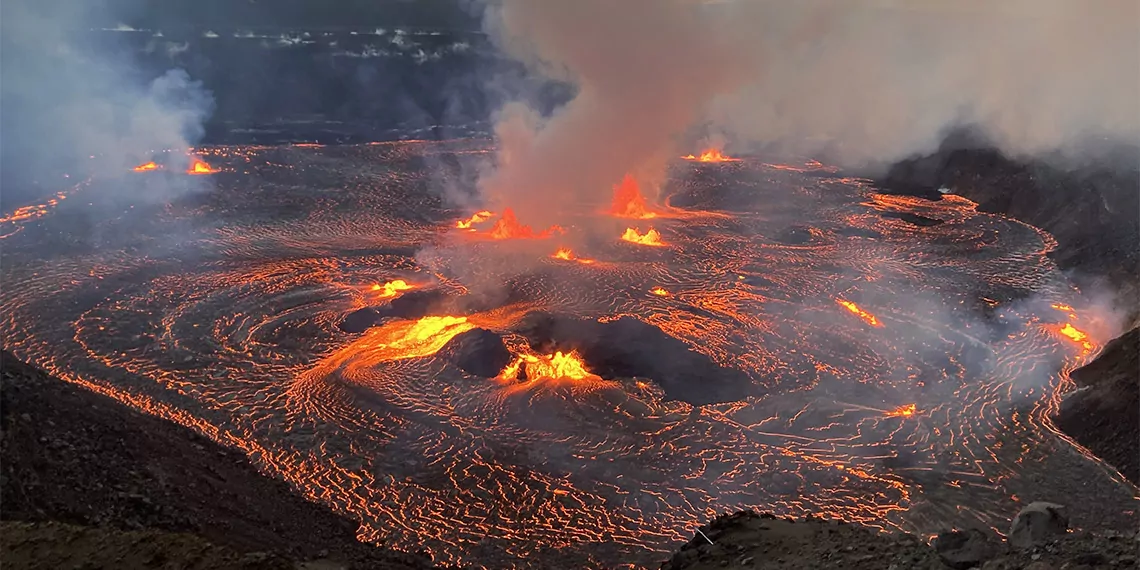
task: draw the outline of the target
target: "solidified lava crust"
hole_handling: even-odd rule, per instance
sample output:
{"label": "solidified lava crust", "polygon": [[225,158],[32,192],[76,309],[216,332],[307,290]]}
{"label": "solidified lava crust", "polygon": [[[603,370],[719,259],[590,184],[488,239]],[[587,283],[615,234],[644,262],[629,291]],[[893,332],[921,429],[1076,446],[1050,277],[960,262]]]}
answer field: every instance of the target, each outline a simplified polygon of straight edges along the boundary
{"label": "solidified lava crust", "polygon": [[[1080,302],[1048,256],[1052,236],[1011,218],[979,212],[971,201],[950,194],[937,201],[879,194],[864,181],[835,176],[819,164],[771,165],[751,159],[725,164],[678,163],[652,225],[665,245],[650,247],[620,241],[627,220],[611,220],[615,233],[584,240],[574,253],[591,264],[552,258],[562,239],[498,240],[454,226],[473,213],[447,208],[431,191],[487,155],[484,141],[407,142],[357,146],[215,148],[206,160],[227,173],[212,191],[137,204],[128,216],[87,210],[117,182],[88,181],[67,192],[92,198],[66,200],[4,236],[0,332],[11,351],[64,379],[87,384],[139,409],[182,423],[245,451],[266,472],[287,480],[300,492],[361,523],[361,539],[409,550],[426,547],[438,562],[505,567],[602,568],[625,564],[654,567],[713,513],[753,508],[789,516],[817,514],[921,533],[1007,521],[1024,500],[1047,500],[1071,505],[1074,519],[1121,527],[1133,525],[1134,488],[1054,435],[1048,419],[1068,385],[1065,373],[1088,359],[1100,338],[1077,340],[1063,333],[1095,326],[1083,306],[1059,312],[1048,305]],[[512,356],[553,357],[547,351],[575,347],[596,371],[576,379],[481,377],[460,370],[452,340],[480,329],[499,336]],[[568,316],[587,330],[528,336],[524,319],[538,313]],[[593,203],[563,208],[565,229],[605,226]],[[390,295],[372,288],[398,277],[419,288]],[[994,330],[973,308],[990,302],[1003,326]],[[361,324],[342,331],[346,316],[368,307]],[[920,225],[883,214],[895,212],[942,222]],[[442,155],[465,167],[431,171]],[[1033,295],[1040,304],[1009,302]],[[433,301],[471,298],[454,306]],[[501,351],[480,372],[503,360]]]}

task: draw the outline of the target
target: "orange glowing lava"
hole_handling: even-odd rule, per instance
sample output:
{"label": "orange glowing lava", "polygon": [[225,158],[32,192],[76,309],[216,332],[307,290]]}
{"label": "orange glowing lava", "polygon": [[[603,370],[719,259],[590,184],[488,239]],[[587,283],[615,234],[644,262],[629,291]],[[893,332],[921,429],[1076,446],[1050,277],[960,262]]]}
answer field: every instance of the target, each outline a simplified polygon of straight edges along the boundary
{"label": "orange glowing lava", "polygon": [[661,236],[656,230],[651,228],[643,235],[633,228],[627,228],[620,238],[625,241],[642,245],[655,246],[662,246],[666,245],[661,240]]}
{"label": "orange glowing lava", "polygon": [[740,159],[729,157],[722,154],[720,150],[713,148],[705,151],[697,157],[691,154],[683,157],[682,158],[686,160],[709,163],[730,162],[735,162],[740,160]]}
{"label": "orange glowing lava", "polygon": [[133,168],[133,171],[138,172],[143,172],[157,170],[159,167],[156,162],[152,161],[140,165]]}
{"label": "orange glowing lava", "polygon": [[615,187],[611,208],[609,213],[615,216],[628,218],[645,219],[655,218],[656,214],[649,209],[640,191],[638,183],[635,178],[627,174],[619,185]]}
{"label": "orange glowing lava", "polygon": [[499,374],[498,378],[504,380],[517,380],[520,370],[525,370],[528,381],[545,380],[583,380],[597,378],[594,374],[590,373],[581,357],[574,351],[567,352],[557,351],[553,355],[543,356],[528,354],[520,355]]}
{"label": "orange glowing lava", "polygon": [[352,346],[362,363],[379,362],[428,356],[436,353],[455,336],[475,328],[466,317],[444,316],[428,316],[415,321],[398,321],[369,331],[366,336]]}
{"label": "orange glowing lava", "polygon": [[591,264],[595,262],[595,260],[576,257],[572,250],[568,248],[561,248],[551,255],[551,258],[568,261],[573,261],[584,264]]}
{"label": "orange glowing lava", "polygon": [[1057,329],[1060,334],[1081,345],[1086,350],[1090,350],[1093,348],[1093,344],[1086,333],[1076,328],[1070,323],[1066,323],[1064,326]]}
{"label": "orange glowing lava", "polygon": [[393,297],[404,291],[411,290],[414,286],[401,279],[397,279],[383,284],[375,284],[371,286],[371,291],[375,292],[378,298],[388,298]]}
{"label": "orange glowing lava", "polygon": [[1050,306],[1057,310],[1065,312],[1072,312],[1075,310],[1071,306],[1064,304],[1059,303],[1055,303]]}
{"label": "orange glowing lava", "polygon": [[649,291],[654,295],[665,297],[670,296],[670,293],[665,289],[661,287],[654,287]]}
{"label": "orange glowing lava", "polygon": [[854,303],[840,299],[836,299],[837,303],[844,307],[849,311],[863,319],[868,324],[875,327],[882,327],[883,325],[878,321],[876,317],[860,308]]}
{"label": "orange glowing lava", "polygon": [[200,175],[217,173],[219,171],[213,168],[207,163],[199,159],[193,159],[191,166],[187,169],[187,174],[196,175]]}
{"label": "orange glowing lava", "polygon": [[521,224],[511,208],[506,208],[500,218],[492,228],[488,234],[494,239],[526,239],[545,238],[550,236],[556,231],[560,231],[561,227],[553,226],[537,234],[529,225]]}
{"label": "orange glowing lava", "polygon": [[481,211],[472,215],[471,217],[464,220],[460,220],[456,222],[455,227],[459,229],[471,229],[472,225],[484,222],[494,216],[494,213],[487,211]]}
{"label": "orange glowing lava", "polygon": [[885,415],[889,417],[909,417],[915,415],[917,411],[915,404],[907,404],[896,408],[885,413]]}

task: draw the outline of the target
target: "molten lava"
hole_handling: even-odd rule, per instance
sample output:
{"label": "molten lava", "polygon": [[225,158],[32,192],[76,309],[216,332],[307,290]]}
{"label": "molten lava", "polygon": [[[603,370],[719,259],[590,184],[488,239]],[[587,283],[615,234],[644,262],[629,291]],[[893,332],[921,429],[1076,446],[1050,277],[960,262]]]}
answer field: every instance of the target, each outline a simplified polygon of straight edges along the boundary
{"label": "molten lava", "polygon": [[567,352],[557,351],[551,356],[542,356],[527,354],[520,355],[499,374],[498,378],[504,380],[516,380],[520,370],[525,370],[528,381],[546,380],[581,380],[597,378],[594,374],[590,373],[581,357],[574,351]]}
{"label": "molten lava", "polygon": [[371,291],[375,292],[378,298],[388,298],[393,297],[404,291],[411,290],[414,286],[401,279],[397,279],[383,284],[375,284],[371,286]]}
{"label": "molten lava", "polygon": [[883,327],[882,323],[879,322],[875,316],[858,307],[855,303],[840,299],[836,299],[837,303],[846,308],[847,310],[863,319],[866,323],[874,327]]}
{"label": "molten lava", "polygon": [[551,257],[555,259],[570,261],[575,261],[584,264],[591,264],[595,262],[595,260],[576,257],[570,248],[559,248]]}
{"label": "molten lava", "polygon": [[152,161],[140,165],[133,168],[133,171],[138,172],[143,172],[157,170],[159,167],[156,162]]}
{"label": "molten lava", "polygon": [[187,169],[187,174],[196,175],[200,175],[217,173],[219,171],[213,168],[207,163],[199,159],[196,158],[192,160],[191,166]]}
{"label": "molten lava", "polygon": [[907,404],[896,408],[885,413],[885,415],[889,417],[909,417],[914,415],[918,412],[915,404]]}
{"label": "molten lava", "polygon": [[619,185],[615,186],[612,205],[609,213],[615,216],[628,218],[645,219],[655,218],[656,214],[649,209],[640,191],[638,183],[635,178],[627,174]]}
{"label": "molten lava", "polygon": [[472,215],[471,217],[464,220],[460,220],[456,222],[455,227],[459,229],[471,229],[472,225],[484,222],[494,216],[494,213],[487,211],[481,211]]}
{"label": "molten lava", "polygon": [[454,337],[476,327],[466,317],[444,316],[428,316],[415,321],[398,321],[369,331],[368,335],[353,345],[353,349],[370,353],[362,360],[379,362],[428,356],[436,353]]}
{"label": "molten lava", "polygon": [[501,217],[492,228],[488,234],[494,239],[527,239],[544,238],[548,237],[557,231],[562,229],[557,226],[553,226],[539,233],[535,233],[531,227],[520,223],[515,214],[511,208],[506,208]]}
{"label": "molten lava", "polygon": [[627,228],[620,238],[625,241],[642,245],[655,246],[662,246],[666,245],[661,240],[661,236],[656,230],[651,228],[643,235],[633,228]]}
{"label": "molten lava", "polygon": [[686,160],[709,163],[730,162],[735,162],[741,160],[723,155],[720,150],[713,148],[705,151],[697,157],[691,154],[683,157],[682,158]]}
{"label": "molten lava", "polygon": [[1064,326],[1057,329],[1060,334],[1079,344],[1081,344],[1084,349],[1091,350],[1093,345],[1086,333],[1076,328],[1070,323],[1066,323]]}
{"label": "molten lava", "polygon": [[670,293],[665,289],[661,287],[653,287],[649,292],[655,295],[665,297],[670,296]]}

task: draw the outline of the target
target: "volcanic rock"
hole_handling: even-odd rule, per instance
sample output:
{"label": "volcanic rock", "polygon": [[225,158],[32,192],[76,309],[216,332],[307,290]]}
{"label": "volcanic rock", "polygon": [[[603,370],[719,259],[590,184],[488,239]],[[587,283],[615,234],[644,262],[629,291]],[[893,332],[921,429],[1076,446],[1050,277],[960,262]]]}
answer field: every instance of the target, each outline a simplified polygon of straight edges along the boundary
{"label": "volcanic rock", "polygon": [[456,336],[445,346],[444,350],[452,352],[455,363],[459,368],[471,375],[490,378],[497,375],[510,363],[512,356],[500,336],[494,332],[481,328],[477,328]]}
{"label": "volcanic rock", "polygon": [[939,534],[934,541],[932,545],[942,561],[948,566],[957,570],[967,570],[980,565],[995,555],[996,549],[984,532],[976,529],[946,531]]}
{"label": "volcanic rock", "polygon": [[425,289],[407,292],[391,301],[386,307],[381,308],[379,312],[382,317],[396,317],[404,319],[415,320],[434,314],[438,315],[456,313],[455,303],[446,292],[439,289]]}
{"label": "volcanic rock", "polygon": [[881,215],[888,218],[895,218],[900,219],[910,224],[922,227],[928,227],[938,225],[945,222],[942,220],[936,219],[907,212],[883,212]]}
{"label": "volcanic rock", "polygon": [[342,331],[355,334],[363,332],[378,323],[381,317],[378,311],[372,308],[367,307],[349,313],[338,326]]}
{"label": "volcanic rock", "polygon": [[1137,379],[1137,372],[1140,368],[1140,328],[1134,328],[1122,336],[1107,343],[1099,356],[1091,362],[1071,373],[1071,377],[1082,390],[1066,398],[1054,420],[1056,425],[1093,453],[1118,469],[1122,475],[1134,483],[1140,484],[1140,383]]}
{"label": "volcanic rock", "polygon": [[[311,560],[331,551],[341,567],[410,569],[428,569],[431,564],[410,554],[376,548],[356,540],[357,524],[303,498],[286,482],[262,475],[243,452],[226,448],[182,426],[131,409],[114,400],[47,375],[4,351],[0,356],[0,457],[0,519],[30,524],[5,523],[1,533],[4,567],[65,568],[271,568],[277,554],[292,560]],[[254,566],[243,565],[244,554],[260,552],[263,560]],[[31,555],[37,564],[24,567],[17,562]],[[153,562],[137,564],[145,553]]]}
{"label": "volcanic rock", "polygon": [[1058,504],[1045,502],[1033,502],[1022,509],[1013,520],[1008,536],[1008,540],[1011,545],[1024,549],[1039,545],[1066,534],[1069,527],[1069,522],[1064,506]]}
{"label": "volcanic rock", "polygon": [[525,336],[535,350],[543,353],[577,350],[592,372],[604,378],[651,378],[660,386],[668,397],[696,405],[739,400],[761,393],[747,374],[739,370],[723,367],[657,328],[630,316],[604,323],[593,320],[543,313],[531,313],[519,325],[519,332]]}

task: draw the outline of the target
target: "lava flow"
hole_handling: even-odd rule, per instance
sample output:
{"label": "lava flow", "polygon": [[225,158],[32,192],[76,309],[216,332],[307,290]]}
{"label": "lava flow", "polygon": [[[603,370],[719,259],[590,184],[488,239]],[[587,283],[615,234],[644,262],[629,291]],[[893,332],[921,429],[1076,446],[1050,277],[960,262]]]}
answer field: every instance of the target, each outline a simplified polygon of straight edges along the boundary
{"label": "lava flow", "polygon": [[886,412],[885,416],[892,417],[909,417],[915,415],[917,412],[917,408],[916,404],[907,404]]}
{"label": "lava flow", "polygon": [[493,212],[483,210],[474,214],[469,218],[457,221],[455,225],[456,229],[473,229],[471,225],[481,223],[489,219],[494,216]]}
{"label": "lava flow", "polygon": [[414,286],[401,279],[397,279],[383,284],[373,284],[369,289],[374,293],[376,297],[381,299],[394,297],[400,293],[414,288]]}
{"label": "lava flow", "polygon": [[1070,322],[1055,330],[1065,337],[1082,346],[1087,351],[1091,351],[1094,345],[1089,339],[1088,334],[1076,328]]}
{"label": "lava flow", "polygon": [[[1087,363],[1100,332],[1091,314],[1086,321],[1071,282],[1042,252],[1053,245],[1052,236],[1007,216],[986,213],[963,199],[896,201],[890,209],[954,222],[913,225],[867,205],[875,191],[870,182],[769,167],[758,155],[725,168],[675,168],[656,219],[669,218],[668,249],[631,246],[617,239],[625,227],[634,244],[664,240],[645,220],[614,221],[609,201],[568,205],[575,218],[563,242],[491,243],[492,224],[503,238],[538,235],[507,213],[456,227],[457,214],[423,191],[423,181],[447,176],[440,163],[476,169],[493,149],[483,140],[450,140],[311,147],[219,146],[202,158],[241,166],[242,176],[219,176],[208,199],[148,211],[164,223],[140,223],[140,216],[103,216],[95,226],[74,223],[85,207],[78,193],[57,207],[11,213],[19,232],[5,238],[0,283],[0,336],[11,353],[71,382],[84,383],[134,408],[160,414],[247,453],[261,469],[357,524],[359,540],[405,550],[427,549],[440,566],[503,568],[654,568],[714,513],[752,508],[790,517],[821,516],[923,534],[950,527],[987,526],[1019,508],[1020,497],[1068,497],[1073,519],[1108,528],[1134,525],[1135,488],[1057,435],[1049,417],[1073,385],[1066,372]],[[583,245],[607,260],[580,266]],[[1034,315],[1043,291],[1059,306]],[[886,311],[892,326],[847,299]],[[365,323],[351,332],[339,327],[351,314]],[[570,233],[601,228],[610,240]],[[95,230],[100,247],[59,247],[87,243]],[[179,248],[170,247],[169,227],[178,228]],[[1005,317],[974,301],[984,295]]]}
{"label": "lava flow", "polygon": [[622,240],[632,243],[650,246],[662,246],[666,245],[661,240],[660,234],[654,229],[650,228],[644,235],[639,233],[635,228],[627,228],[621,237]]}
{"label": "lava flow", "polygon": [[143,172],[157,170],[159,167],[157,163],[153,161],[139,165],[133,168],[133,171],[138,172]]}
{"label": "lava flow", "polygon": [[196,175],[214,174],[220,171],[213,168],[203,160],[195,158],[187,170],[187,174]]}
{"label": "lava flow", "polygon": [[650,219],[658,215],[649,209],[640,191],[639,184],[635,178],[627,174],[619,185],[615,186],[613,199],[609,214],[619,217],[641,219]]}
{"label": "lava flow", "polygon": [[528,354],[520,355],[503,369],[498,378],[504,380],[517,380],[520,372],[524,372],[528,381],[549,380],[582,380],[599,378],[588,370],[585,363],[576,351],[563,352],[557,350],[554,354],[547,356]]}
{"label": "lava flow", "polygon": [[596,262],[593,259],[581,258],[576,257],[572,250],[568,248],[559,248],[555,253],[551,255],[551,258],[568,261],[574,261],[583,264],[592,264]]}
{"label": "lava flow", "polygon": [[868,324],[874,327],[882,327],[882,325],[875,316],[858,307],[855,303],[837,298],[836,302],[852,313],[858,316]]}
{"label": "lava flow", "polygon": [[733,162],[741,161],[739,159],[726,156],[718,149],[713,148],[705,151],[698,156],[691,154],[682,157],[683,159],[693,161],[708,163]]}

